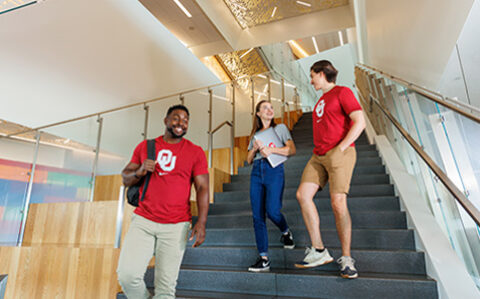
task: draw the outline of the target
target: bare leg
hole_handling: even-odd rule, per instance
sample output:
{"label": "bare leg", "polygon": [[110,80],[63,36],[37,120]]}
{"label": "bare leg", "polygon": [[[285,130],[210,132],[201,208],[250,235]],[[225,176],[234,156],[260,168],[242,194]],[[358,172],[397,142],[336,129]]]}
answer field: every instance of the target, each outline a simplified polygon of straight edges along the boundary
{"label": "bare leg", "polygon": [[320,221],[317,209],[313,201],[313,197],[314,197],[319,187],[317,184],[309,182],[305,182],[300,184],[296,196],[301,208],[303,218],[311,240],[312,246],[318,249],[325,248],[321,238],[320,229]]}
{"label": "bare leg", "polygon": [[347,197],[345,193],[335,193],[331,195],[331,201],[332,209],[334,213],[338,235],[341,243],[342,251],[342,256],[351,256],[350,247],[351,249],[351,243],[352,223],[347,204]]}

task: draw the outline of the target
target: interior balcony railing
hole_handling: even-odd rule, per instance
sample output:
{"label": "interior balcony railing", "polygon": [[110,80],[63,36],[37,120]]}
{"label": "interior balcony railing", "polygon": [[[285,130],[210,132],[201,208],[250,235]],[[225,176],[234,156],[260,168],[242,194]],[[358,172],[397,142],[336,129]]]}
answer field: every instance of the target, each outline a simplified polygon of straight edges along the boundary
{"label": "interior balcony railing", "polygon": [[387,137],[409,173],[416,178],[417,186],[424,198],[417,199],[426,201],[432,213],[458,255],[479,287],[480,283],[479,271],[480,267],[480,188],[480,160],[477,155],[480,144],[480,109],[446,97],[422,87],[360,63],[355,69],[356,85],[360,100],[369,119],[377,134]]}
{"label": "interior balcony railing", "polygon": [[29,207],[33,203],[49,203],[74,201],[117,200],[112,195],[98,190],[95,180],[100,176],[118,175],[129,161],[136,145],[144,139],[154,138],[163,134],[165,127],[163,121],[168,107],[177,104],[185,104],[191,113],[187,138],[208,151],[209,166],[212,166],[214,149],[230,148],[230,173],[233,173],[233,149],[236,136],[248,136],[252,128],[255,104],[262,99],[270,100],[274,106],[276,118],[290,118],[290,111],[300,109],[300,101],[297,88],[277,73],[271,72],[241,78],[237,80],[185,91],[68,120],[35,128],[19,130],[2,135],[2,155],[4,150],[11,153],[12,159],[0,160],[0,245],[21,245]]}

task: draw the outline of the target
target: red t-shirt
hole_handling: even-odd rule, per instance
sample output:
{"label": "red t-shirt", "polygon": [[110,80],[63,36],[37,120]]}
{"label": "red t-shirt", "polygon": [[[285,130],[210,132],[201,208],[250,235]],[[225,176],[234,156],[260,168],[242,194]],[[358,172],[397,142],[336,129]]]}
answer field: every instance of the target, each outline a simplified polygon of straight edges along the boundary
{"label": "red t-shirt", "polygon": [[[134,211],[137,214],[157,223],[177,223],[191,220],[190,203],[190,194],[192,182],[194,177],[199,175],[208,174],[208,167],[205,154],[202,148],[183,138],[178,144],[171,144],[164,141],[162,136],[155,139],[156,155],[156,162],[155,169],[150,179],[144,199]],[[135,149],[131,161],[133,163],[141,165],[147,157],[147,143],[145,139]],[[143,186],[140,190],[140,197],[143,190]]]}
{"label": "red t-shirt", "polygon": [[[352,126],[352,122],[349,116],[350,113],[357,110],[361,110],[361,106],[356,99],[352,91],[347,87],[339,86],[335,86],[321,97],[315,106],[312,114],[313,124],[313,134],[315,147],[313,152],[317,155],[324,155],[331,149],[338,145],[345,137]],[[353,142],[350,146],[354,146]]]}

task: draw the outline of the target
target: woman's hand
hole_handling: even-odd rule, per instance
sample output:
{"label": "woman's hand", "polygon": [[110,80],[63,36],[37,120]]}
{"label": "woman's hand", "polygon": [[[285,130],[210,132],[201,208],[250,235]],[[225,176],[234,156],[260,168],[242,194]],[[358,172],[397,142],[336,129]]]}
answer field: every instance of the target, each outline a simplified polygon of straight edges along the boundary
{"label": "woman's hand", "polygon": [[260,151],[261,155],[265,158],[266,158],[272,154],[273,153],[273,149],[269,147],[263,147]]}
{"label": "woman's hand", "polygon": [[253,148],[255,151],[262,150],[262,149],[264,146],[262,142],[263,141],[258,140],[254,140],[253,144]]}

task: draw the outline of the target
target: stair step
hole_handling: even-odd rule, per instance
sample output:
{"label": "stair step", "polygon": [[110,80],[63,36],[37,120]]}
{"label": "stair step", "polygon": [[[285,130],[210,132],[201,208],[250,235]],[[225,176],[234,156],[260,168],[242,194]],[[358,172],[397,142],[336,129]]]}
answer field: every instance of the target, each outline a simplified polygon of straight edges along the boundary
{"label": "stair step", "polygon": [[[360,165],[357,164],[354,169],[353,174],[353,175],[368,174],[385,174],[385,169],[384,165],[379,164],[375,165],[364,165],[360,164]],[[285,170],[286,174],[291,175],[301,175],[303,173],[304,165],[297,168],[286,168]],[[250,174],[251,172],[251,166],[249,167],[240,167],[238,170],[238,175]]]}
{"label": "stair step", "polygon": [[[362,196],[394,196],[394,189],[393,185],[389,184],[370,184],[368,185],[351,185],[350,189],[349,196],[353,197]],[[222,201],[226,200],[231,202],[241,200],[250,201],[250,193],[249,189],[243,188],[243,191],[231,191],[220,193],[215,193],[214,196],[215,202]],[[283,198],[296,198],[297,187],[290,188],[284,188]],[[321,194],[329,195],[329,184],[321,191],[316,193],[318,197]]]}
{"label": "stair step", "polygon": [[[353,250],[352,255],[356,261],[356,267],[361,272],[368,272],[379,273],[425,275],[425,265],[424,254],[420,252],[410,251],[368,250]],[[202,246],[197,248],[187,248],[182,263],[183,265],[228,267],[232,266],[247,269],[258,257],[258,250],[254,247],[212,247]],[[278,269],[295,269],[294,264],[302,260],[304,257],[305,248],[298,248],[292,250],[280,248],[269,248],[269,255],[273,268]],[[338,270],[338,263],[332,263],[319,267],[306,270],[315,272],[334,271]],[[336,261],[341,255],[341,248],[328,248],[329,252]]]}
{"label": "stair step", "polygon": [[[370,175],[354,176],[353,175],[351,185],[364,184],[389,184],[390,180],[389,176],[385,174],[368,174]],[[250,183],[250,175],[237,175],[231,177],[232,183],[227,183],[223,184],[223,192],[230,191],[245,190],[249,189]],[[285,188],[291,188],[298,187],[300,183],[301,177],[295,175],[291,175],[285,174]]]}
{"label": "stair step", "polygon": [[[352,224],[352,255],[356,260],[359,278],[350,281],[339,277],[338,264],[334,263],[307,270],[295,269],[294,263],[303,259],[305,247],[311,244],[296,197],[296,191],[305,165],[311,157],[313,150],[312,125],[312,113],[305,113],[291,132],[297,147],[297,153],[285,163],[285,187],[283,199],[283,211],[294,237],[296,248],[291,250],[284,249],[280,241],[281,232],[268,220],[269,254],[272,264],[271,273],[251,273],[246,270],[258,257],[255,240],[249,195],[251,165],[239,169],[239,175],[231,177],[231,183],[224,185],[224,193],[215,193],[215,203],[210,206],[205,243],[200,248],[191,248],[193,242],[189,242],[183,261],[177,286],[177,298],[259,298],[410,298],[438,298],[437,283],[426,276],[425,253],[415,251],[414,231],[407,229],[406,214],[400,211],[400,205],[375,146],[369,144],[364,132],[356,142],[357,160],[348,201]],[[341,257],[341,249],[329,198],[328,186],[316,194],[314,202],[319,212],[322,238],[331,255],[335,258]],[[154,269],[148,269],[144,279],[152,292]]]}
{"label": "stair step", "polygon": [[[413,231],[405,229],[352,229],[352,249],[390,249],[415,250]],[[253,227],[249,228],[211,229],[207,231],[205,242],[205,246],[255,246],[255,237]],[[340,247],[340,243],[338,238],[336,229],[331,229],[321,228],[322,238],[326,247]],[[305,247],[310,246],[310,239],[305,228],[300,228],[296,227],[291,229],[298,247]],[[268,229],[270,247],[278,247],[282,245],[279,240],[280,238],[280,233],[278,229]]]}
{"label": "stair step", "polygon": [[[376,145],[372,144],[373,145],[360,144],[362,145],[357,145],[355,146],[357,153],[361,151],[376,151]],[[312,152],[314,148],[313,143],[310,145],[305,145],[297,146],[297,154],[301,153]]]}
{"label": "stair step", "polygon": [[[303,150],[302,153],[297,152],[296,155],[292,156],[286,161],[286,165],[292,163],[299,163],[308,162],[308,161],[312,156],[313,147],[307,151],[308,150]],[[375,150],[366,150],[364,151],[357,151],[357,160],[359,160],[365,158],[378,158],[379,156],[378,152]],[[249,166],[249,165],[245,160],[244,165],[245,166]]]}
{"label": "stair step", "polygon": [[252,273],[242,269],[231,267],[206,267],[182,266],[177,286],[179,290],[228,292],[275,296],[291,296],[297,298],[353,298],[426,298],[438,298],[436,282],[423,276],[414,275],[382,274],[360,272],[359,278],[347,281],[339,277],[338,271],[321,273],[310,271],[275,269],[267,273]]}
{"label": "stair step", "polygon": [[[374,211],[372,212],[351,212],[352,224],[353,228],[366,229],[374,228],[395,229],[407,229],[406,216],[404,212],[396,211],[388,211],[386,212]],[[207,228],[251,228],[253,224],[253,219],[251,214],[247,215],[237,214],[235,215],[209,215],[207,223]],[[288,224],[292,229],[296,227],[302,228],[304,227],[304,223],[302,215],[300,211],[294,212],[288,211],[284,214]],[[333,213],[320,213],[320,222],[322,227],[327,228],[335,228],[335,221]],[[267,227],[275,228],[275,225],[271,222],[267,220]],[[194,221],[197,219],[194,216]]]}
{"label": "stair step", "polygon": [[[293,140],[296,145],[301,144],[313,144],[313,133],[311,132],[302,132],[302,134],[300,136],[298,133],[294,132]],[[369,145],[369,142],[367,138],[359,138],[355,142],[354,141],[355,145]]]}
{"label": "stair step", "polygon": [[[360,211],[399,211],[400,207],[398,198],[394,196],[356,197],[351,196],[348,200],[349,212]],[[251,206],[248,195],[244,195],[244,200],[232,200],[228,196],[224,197],[226,193],[215,193],[215,203],[209,206],[209,215],[229,215],[241,213],[251,213]],[[320,212],[331,211],[331,204],[328,192],[317,193],[316,200],[313,201]],[[300,212],[300,208],[295,196],[289,197],[284,197],[282,211],[288,211],[292,212],[296,211]],[[217,195],[223,198],[217,200]]]}
{"label": "stair step", "polygon": [[[294,299],[295,297],[274,296],[268,295],[263,295],[240,293],[213,292],[210,291],[188,290],[177,290],[175,296],[178,299],[270,299],[274,298],[285,299]],[[116,299],[128,299],[123,293],[118,293]],[[153,295],[154,290],[152,286],[149,290]]]}

